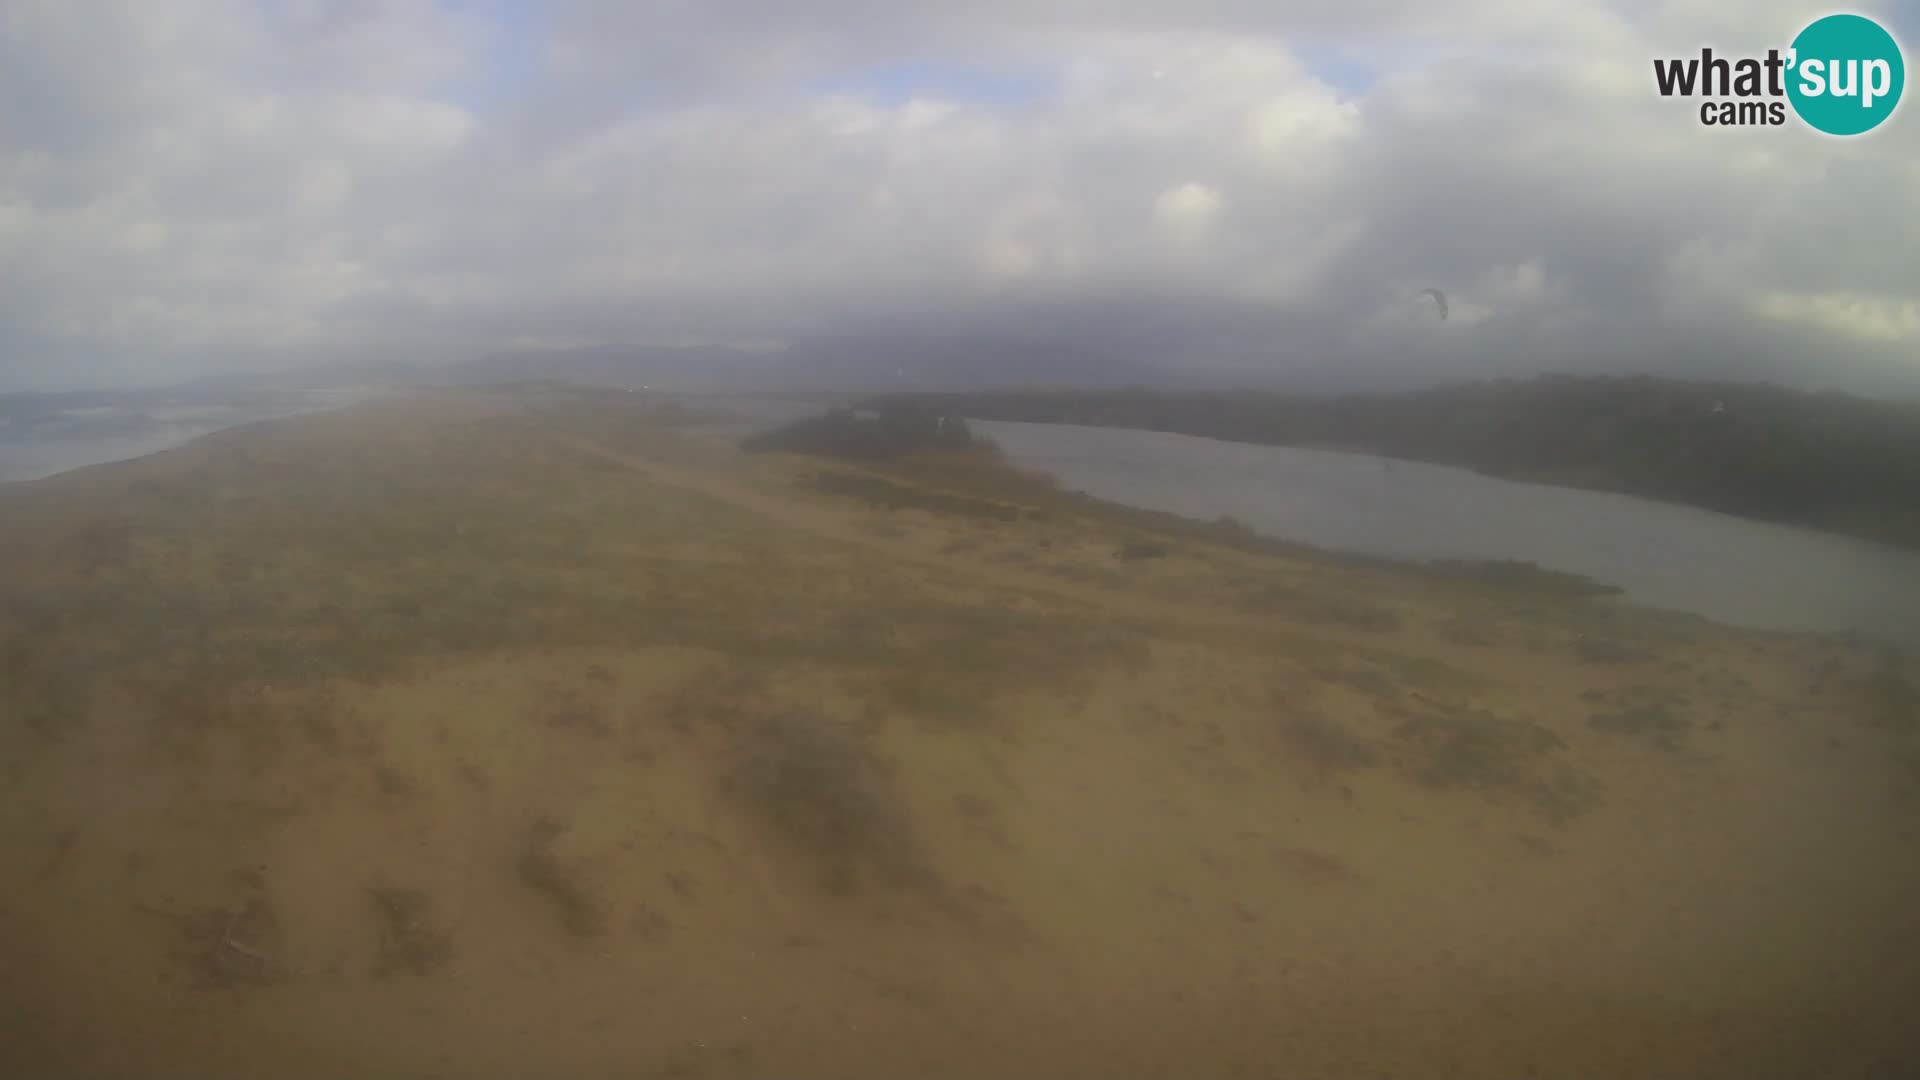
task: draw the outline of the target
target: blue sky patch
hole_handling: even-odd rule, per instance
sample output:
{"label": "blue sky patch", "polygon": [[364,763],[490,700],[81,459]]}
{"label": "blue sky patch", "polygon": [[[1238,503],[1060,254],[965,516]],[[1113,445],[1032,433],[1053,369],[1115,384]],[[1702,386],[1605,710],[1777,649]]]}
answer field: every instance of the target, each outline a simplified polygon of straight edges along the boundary
{"label": "blue sky patch", "polygon": [[1042,100],[1054,92],[1058,76],[1050,72],[927,60],[905,60],[879,63],[839,72],[811,81],[806,89],[817,94],[846,94],[883,105],[899,105],[919,96],[989,106],[1018,106]]}
{"label": "blue sky patch", "polygon": [[474,12],[486,17],[493,23],[495,30],[480,61],[480,75],[453,90],[455,99],[468,108],[481,109],[509,100],[524,92],[536,76],[545,40],[543,0],[437,0],[442,8]]}
{"label": "blue sky patch", "polygon": [[1313,45],[1295,47],[1295,53],[1314,76],[1333,87],[1343,99],[1364,96],[1377,80],[1380,73],[1376,65],[1366,62],[1350,51],[1336,47]]}

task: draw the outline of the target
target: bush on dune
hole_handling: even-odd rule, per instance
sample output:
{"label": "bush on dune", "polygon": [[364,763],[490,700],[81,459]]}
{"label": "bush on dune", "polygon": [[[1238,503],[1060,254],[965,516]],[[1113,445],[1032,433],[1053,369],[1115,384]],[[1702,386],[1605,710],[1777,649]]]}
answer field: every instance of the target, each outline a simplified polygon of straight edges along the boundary
{"label": "bush on dune", "polygon": [[968,449],[986,445],[961,418],[926,409],[902,406],[875,411],[835,408],[822,415],[805,418],[773,430],[752,435],[741,444],[749,452],[784,451],[836,458],[872,461],[892,460],[921,451]]}

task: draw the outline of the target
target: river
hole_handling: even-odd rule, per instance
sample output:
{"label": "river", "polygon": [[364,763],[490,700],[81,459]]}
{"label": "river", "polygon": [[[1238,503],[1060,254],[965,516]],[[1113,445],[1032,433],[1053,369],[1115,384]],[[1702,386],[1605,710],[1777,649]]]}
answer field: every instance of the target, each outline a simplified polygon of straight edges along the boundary
{"label": "river", "polygon": [[[1208,520],[1229,514],[1262,533],[1327,549],[1403,559],[1518,559],[1618,586],[1629,602],[1701,615],[1723,623],[1765,629],[1862,633],[1920,643],[1920,552],[1631,496],[1499,479],[1456,467],[1381,458],[1367,454],[1265,446],[1144,430],[975,420],[974,429],[993,438],[1015,465],[1052,474],[1062,487],[1121,503]],[[684,403],[732,415],[714,429],[743,433],[819,411],[817,405],[768,399],[701,398]]]}
{"label": "river", "polygon": [[1066,488],[1109,500],[1206,519],[1230,514],[1263,533],[1330,549],[1409,559],[1519,559],[1619,586],[1631,602],[1695,613],[1729,624],[1773,629],[1863,632],[1920,641],[1920,553],[1808,530],[1627,496],[1503,480],[1457,468],[1348,453],[1262,446],[1150,431],[1048,424],[978,422],[975,429],[991,436],[1017,465],[1051,473]]}
{"label": "river", "polygon": [[[1920,643],[1920,554],[1854,539],[1626,496],[1497,479],[1454,467],[1389,460],[1362,454],[1262,446],[1142,430],[1007,422],[976,422],[1020,466],[1050,473],[1066,488],[1117,502],[1207,519],[1229,514],[1265,534],[1331,549],[1406,559],[1520,559],[1621,587],[1628,601],[1702,615],[1726,623],[1767,629],[1862,632]],[[35,431],[0,431],[0,479],[17,480],[149,453],[233,424],[348,404],[375,391],[296,391],[267,402],[179,401],[128,409],[103,431],[95,408],[39,420]],[[818,405],[771,399],[700,395],[680,399],[690,407],[727,413],[714,430],[743,433],[817,411]]]}

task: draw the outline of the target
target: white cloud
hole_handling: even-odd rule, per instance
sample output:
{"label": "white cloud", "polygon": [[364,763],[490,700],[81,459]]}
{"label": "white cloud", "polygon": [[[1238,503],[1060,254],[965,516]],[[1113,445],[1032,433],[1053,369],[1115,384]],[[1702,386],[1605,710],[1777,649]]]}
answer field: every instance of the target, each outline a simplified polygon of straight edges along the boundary
{"label": "white cloud", "polygon": [[1470,306],[1484,306],[1490,317],[1530,320],[1541,330],[1565,330],[1578,327],[1592,315],[1576,294],[1564,287],[1539,258],[1529,258],[1515,264],[1491,268],[1478,277],[1466,296]]}
{"label": "white cloud", "polygon": [[1197,242],[1210,232],[1226,204],[1225,196],[1217,189],[1194,180],[1160,192],[1153,203],[1153,216],[1157,225],[1178,240],[1188,243]]}
{"label": "white cloud", "polygon": [[1327,87],[1309,84],[1297,90],[1261,100],[1250,109],[1248,139],[1264,163],[1295,168],[1324,160],[1339,141],[1353,137],[1359,132],[1361,110],[1357,103],[1341,100]]}
{"label": "white cloud", "polygon": [[[1266,347],[1392,351],[1434,337],[1406,299],[1435,282],[1455,300],[1445,337],[1483,364],[1537,365],[1570,340],[1585,364],[1685,351],[1806,348],[1805,370],[1865,372],[1914,337],[1920,224],[1907,210],[1920,169],[1920,125],[1908,114],[1869,141],[1842,145],[1795,129],[1710,133],[1651,90],[1650,57],[1785,35],[1805,19],[1792,5],[1475,0],[1459,5],[1369,0],[1297,11],[1257,0],[1168,3],[985,0],[971,8],[882,0],[658,6],[595,2],[542,5],[539,19],[499,22],[507,7],[399,0],[74,5],[23,0],[0,7],[0,199],[0,384],[65,377],[78,355],[118,373],[385,350],[458,355],[523,341],[730,340],[944,311],[1013,318],[1049,305],[1160,322],[1160,357],[1218,349],[1206,334]],[[1094,317],[1058,332],[1099,334]]]}
{"label": "white cloud", "polygon": [[136,252],[153,252],[165,245],[170,229],[164,222],[150,221],[140,221],[128,226],[124,234],[123,244],[128,250]]}
{"label": "white cloud", "polygon": [[1019,194],[997,210],[992,216],[980,255],[982,267],[993,277],[1018,279],[1046,275],[1069,275],[1080,269],[1085,261],[1086,240],[1082,213],[1061,196],[1043,192]]}
{"label": "white cloud", "polygon": [[1770,319],[1801,324],[1831,335],[1863,342],[1892,343],[1920,340],[1920,301],[1910,297],[1877,296],[1846,292],[1817,293],[1813,294],[1770,292],[1754,298],[1752,306],[1755,313]]}
{"label": "white cloud", "polygon": [[1467,294],[1471,298],[1493,305],[1495,309],[1514,309],[1539,303],[1547,297],[1550,288],[1548,278],[1542,263],[1538,258],[1530,258],[1514,264],[1490,268],[1479,276]]}
{"label": "white cloud", "polygon": [[335,161],[319,161],[309,163],[302,167],[295,183],[293,206],[296,213],[311,214],[323,213],[343,207],[353,191],[353,178],[345,166]]}

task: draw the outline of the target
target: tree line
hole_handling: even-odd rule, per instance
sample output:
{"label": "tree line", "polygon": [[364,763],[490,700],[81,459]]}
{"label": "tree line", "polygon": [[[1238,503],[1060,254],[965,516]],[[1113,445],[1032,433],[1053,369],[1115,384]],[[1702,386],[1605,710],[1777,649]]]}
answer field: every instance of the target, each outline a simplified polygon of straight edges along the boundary
{"label": "tree line", "polygon": [[1028,390],[882,396],[867,404],[880,410],[911,403],[924,412],[981,419],[1129,427],[1280,446],[1339,448],[1464,467],[1501,477],[1632,494],[1920,548],[1920,404],[1754,384],[1686,381],[1648,377],[1545,376],[1534,379],[1470,383],[1411,392],[1320,396],[1249,392],[1175,392],[1136,388],[1112,391]]}

